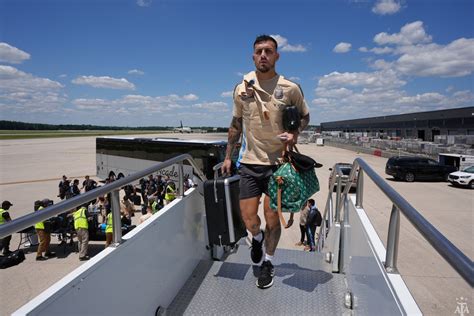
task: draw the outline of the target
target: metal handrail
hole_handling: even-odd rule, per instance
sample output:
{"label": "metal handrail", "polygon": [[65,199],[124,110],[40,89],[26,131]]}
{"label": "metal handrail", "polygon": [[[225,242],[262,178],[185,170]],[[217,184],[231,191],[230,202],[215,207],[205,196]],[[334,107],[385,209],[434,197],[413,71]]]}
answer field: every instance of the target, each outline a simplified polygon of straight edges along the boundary
{"label": "metal handrail", "polygon": [[[409,203],[397,192],[361,158],[355,158],[352,169],[347,183],[352,183],[358,170],[358,184],[364,183],[362,178],[366,173],[380,190],[390,199],[393,204],[389,226],[385,266],[388,272],[396,271],[398,246],[399,224],[400,226],[399,213],[401,212],[417,230],[431,245],[458,273],[472,288],[474,285],[474,265],[472,261],[432,225]],[[356,199],[356,207],[362,207],[363,191],[363,186],[357,186]],[[346,198],[350,189],[350,185],[346,185],[342,194]],[[334,185],[334,180],[331,184]]]}
{"label": "metal handrail", "polygon": [[[343,174],[339,166],[336,164],[333,169],[331,173],[331,180],[329,184],[329,191],[325,207],[324,212],[322,216],[323,221],[319,231],[317,239],[318,247],[318,252],[324,247],[324,242],[326,238],[328,232],[333,225],[334,221],[339,222],[339,214],[337,210],[335,214],[334,209],[334,205],[332,197],[333,188],[336,183],[336,178],[338,179],[336,203],[336,210],[338,209],[339,208],[341,192],[340,193],[341,183],[341,179]],[[335,176],[338,175],[338,177]]]}
{"label": "metal handrail", "polygon": [[[106,194],[112,192],[112,209],[114,218],[119,218],[120,212],[118,197],[118,192],[123,186],[136,181],[162,169],[172,165],[176,163],[180,163],[179,172],[179,195],[183,197],[183,173],[182,162],[186,161],[190,163],[197,175],[201,180],[205,181],[206,177],[198,167],[190,154],[182,154],[138,172],[135,173],[74,197],[60,202],[60,203],[47,207],[38,212],[28,214],[0,226],[0,239],[34,225],[39,222],[46,220],[52,217],[74,209],[88,202]],[[114,221],[114,236],[115,242],[119,242],[121,236],[120,221]]]}

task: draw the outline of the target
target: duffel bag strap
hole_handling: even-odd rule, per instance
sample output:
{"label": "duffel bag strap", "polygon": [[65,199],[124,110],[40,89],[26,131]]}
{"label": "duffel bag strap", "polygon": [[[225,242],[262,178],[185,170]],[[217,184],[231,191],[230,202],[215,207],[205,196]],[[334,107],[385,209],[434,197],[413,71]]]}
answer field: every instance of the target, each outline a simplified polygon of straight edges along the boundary
{"label": "duffel bag strap", "polygon": [[283,227],[286,227],[287,225],[287,224],[282,213],[282,204],[281,200],[282,196],[282,190],[281,186],[283,183],[283,178],[280,176],[279,175],[276,179],[276,180],[278,184],[277,199],[277,209],[280,220],[281,224],[282,222]]}

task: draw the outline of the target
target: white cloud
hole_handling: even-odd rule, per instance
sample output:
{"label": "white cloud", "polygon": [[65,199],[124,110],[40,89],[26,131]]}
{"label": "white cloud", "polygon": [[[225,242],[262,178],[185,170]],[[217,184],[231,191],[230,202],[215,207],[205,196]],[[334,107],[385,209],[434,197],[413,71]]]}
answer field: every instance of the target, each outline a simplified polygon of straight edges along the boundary
{"label": "white cloud", "polygon": [[283,46],[281,49],[281,51],[286,52],[306,52],[307,50],[304,46],[300,44],[296,45],[291,45],[290,44]]}
{"label": "white cloud", "polygon": [[109,99],[91,98],[90,99],[82,98],[76,99],[71,102],[79,109],[94,109],[114,112],[121,108],[131,112],[154,113],[161,113],[184,108],[191,106],[182,104],[179,102],[188,102],[197,100],[198,96],[191,94],[181,96],[174,94],[164,96],[156,96],[156,97],[140,95],[127,95],[120,97],[122,98],[107,100]]}
{"label": "white cloud", "polygon": [[[459,77],[469,75],[474,72],[474,39],[470,38],[459,38],[446,45],[440,45],[432,42],[432,36],[427,34],[421,21],[417,21],[407,24],[402,27],[399,33],[390,34],[383,32],[377,34],[374,38],[374,42],[382,46],[369,49],[363,46],[358,50],[362,52],[370,52],[378,55],[385,54],[392,54],[392,56],[399,56],[397,61],[392,62],[386,62],[378,61],[371,65],[378,69],[385,69],[389,67],[396,71],[406,75],[426,77]],[[384,45],[391,45],[392,47]]]}
{"label": "white cloud", "polygon": [[289,80],[294,81],[300,81],[301,80],[300,77],[294,76],[292,76],[288,78]]}
{"label": "white cloud", "polygon": [[391,0],[378,0],[375,4],[371,11],[375,13],[375,14],[384,15],[389,15],[397,13],[401,8],[400,2],[399,1]]}
{"label": "white cloud", "polygon": [[455,87],[451,85],[447,87],[445,91],[449,93],[454,91],[455,89]]}
{"label": "white cloud", "polygon": [[360,47],[358,51],[366,53],[371,52],[377,54],[386,54],[394,52],[394,49],[390,47],[384,46],[386,47],[377,47],[370,49],[369,49],[366,47]]}
{"label": "white cloud", "polygon": [[392,68],[393,67],[393,63],[388,62],[382,59],[377,59],[379,60],[374,61],[370,66],[375,69],[387,70]]}
{"label": "white cloud", "polygon": [[404,96],[395,101],[395,105],[421,106],[423,105],[432,106],[436,106],[443,105],[446,101],[446,96],[436,92],[432,92],[428,93],[425,93],[412,96]]}
{"label": "white cloud", "polygon": [[434,44],[426,46],[415,46],[410,48],[400,57],[396,63],[397,70],[405,74],[410,75],[422,76],[457,77],[469,75],[474,72],[474,39],[468,39],[462,38],[456,40],[445,46]]}
{"label": "white cloud", "polygon": [[409,93],[406,88],[407,80],[411,80],[415,77],[456,77],[474,74],[474,38],[459,38],[445,45],[433,43],[431,35],[427,33],[421,21],[405,24],[398,33],[378,33],[373,40],[379,46],[372,48],[360,47],[358,51],[377,55],[388,54],[390,59],[375,59],[371,57],[367,59],[369,66],[376,70],[372,72],[333,72],[319,78],[315,93],[316,97],[312,100],[313,110],[317,117],[324,117],[326,121],[416,112],[472,106],[474,102],[474,96],[471,90],[455,91],[454,87],[450,86],[444,91],[421,91],[414,93]]}
{"label": "white cloud", "polygon": [[395,45],[413,45],[423,43],[428,43],[432,41],[432,37],[425,32],[422,21],[415,21],[407,24],[402,27],[400,33],[389,34],[385,32],[382,32],[374,36],[374,42],[380,45],[394,44]]}
{"label": "white cloud", "polygon": [[360,87],[376,89],[377,88],[397,88],[406,84],[406,82],[400,79],[394,71],[390,70],[380,71],[369,73],[366,72],[346,73],[333,72],[320,78],[319,83],[319,87],[327,88],[342,87]]}
{"label": "white cloud", "polygon": [[340,42],[334,47],[333,52],[338,53],[346,53],[350,51],[352,45],[349,43],[344,42]]}
{"label": "white cloud", "polygon": [[68,76],[66,74],[62,74],[57,77],[61,78],[65,78]]}
{"label": "white cloud", "polygon": [[221,97],[225,98],[228,97],[233,97],[233,91],[226,91],[221,93]]}
{"label": "white cloud", "polygon": [[278,50],[284,52],[306,52],[307,49],[302,45],[301,44],[293,45],[289,44],[287,39],[286,38],[282,36],[277,34],[278,35],[269,35],[272,37],[277,41],[278,45]]}
{"label": "white cloud", "polygon": [[59,82],[53,81],[49,79],[36,77],[32,75],[19,70],[13,67],[9,66],[0,65],[0,80],[2,83],[2,89],[11,90],[23,90],[27,91],[32,90],[44,90],[59,89],[64,87]]}
{"label": "white cloud", "polygon": [[464,90],[462,91],[457,91],[452,94],[452,99],[455,105],[456,104],[466,104],[470,103],[472,106],[472,104],[474,101],[474,93],[473,95],[472,91],[467,90]]}
{"label": "white cloud", "polygon": [[4,62],[14,64],[19,64],[26,60],[30,60],[30,54],[27,53],[23,51],[4,42],[0,42],[0,62]]}
{"label": "white cloud", "polygon": [[120,89],[135,90],[135,85],[124,78],[114,78],[106,76],[97,77],[95,76],[80,76],[75,79],[71,82],[78,85],[86,85],[91,86],[95,88],[101,88]]}
{"label": "white cloud", "polygon": [[64,87],[61,83],[45,78],[41,78],[19,70],[13,67],[9,66],[0,65],[0,85],[2,88],[0,91],[0,112],[6,111],[22,113],[27,112],[35,113],[44,112],[50,113],[59,111],[61,106],[66,102],[66,97],[62,90]]}
{"label": "white cloud", "polygon": [[400,78],[402,74],[391,69],[384,69],[370,73],[366,72],[354,73],[339,73],[335,72],[321,77],[315,90],[316,98],[311,101],[319,117],[324,116],[326,121],[406,113],[469,106],[474,102],[474,96],[470,90],[454,92],[450,95],[435,91],[424,92],[410,95],[403,88],[407,82]]}
{"label": "white cloud", "polygon": [[230,110],[225,102],[203,102],[205,103],[194,104],[193,103],[192,108],[199,109],[203,109],[208,110],[214,112],[226,112]]}
{"label": "white cloud", "polygon": [[387,47],[374,47],[376,48],[372,48],[370,51],[376,54],[386,54],[391,53],[395,50],[393,48]]}
{"label": "white cloud", "polygon": [[188,101],[195,101],[199,99],[200,98],[196,95],[192,94],[187,94],[189,95],[184,95],[183,98],[183,100]]}
{"label": "white cloud", "polygon": [[340,88],[328,89],[321,87],[316,88],[316,93],[318,97],[328,100],[328,98],[346,98],[352,95],[353,95],[353,91],[349,89],[342,87]]}
{"label": "white cloud", "polygon": [[117,104],[117,102],[103,99],[88,99],[80,98],[72,101],[73,104],[79,109],[87,109],[85,110],[99,109],[114,106],[114,104]]}
{"label": "white cloud", "polygon": [[149,7],[151,5],[152,1],[153,0],[137,0],[137,2],[136,2],[138,6],[143,7]]}
{"label": "white cloud", "polygon": [[144,75],[144,72],[140,70],[136,69],[131,69],[133,70],[129,70],[128,73],[128,74],[133,75]]}

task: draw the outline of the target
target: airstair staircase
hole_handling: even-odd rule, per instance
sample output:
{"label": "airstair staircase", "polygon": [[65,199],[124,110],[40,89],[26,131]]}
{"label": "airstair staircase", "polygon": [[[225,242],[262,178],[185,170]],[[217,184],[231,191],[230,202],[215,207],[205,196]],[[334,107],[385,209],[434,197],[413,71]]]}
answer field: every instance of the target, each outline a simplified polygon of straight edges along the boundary
{"label": "airstair staircase", "polygon": [[[422,315],[420,310],[396,269],[400,213],[404,214],[417,229],[472,287],[474,283],[472,262],[433,227],[401,197],[395,192],[359,157],[355,162],[349,181],[359,172],[356,195],[348,195],[349,185],[344,191],[338,181],[336,194],[329,193],[318,238],[318,252],[314,253],[278,248],[274,263],[275,269],[274,286],[263,291],[255,286],[259,266],[251,263],[247,242],[242,240],[232,249],[227,249],[223,261],[214,261],[208,244],[203,191],[201,185],[180,193],[177,199],[123,237],[119,227],[114,226],[114,245],[104,250],[19,309],[12,315],[259,315]],[[40,221],[72,209],[103,194],[112,193],[113,218],[119,217],[118,190],[125,185],[171,165],[178,164],[181,180],[183,173],[183,160],[192,165],[200,179],[205,179],[190,155],[181,155],[167,161],[89,192],[0,226],[0,237],[13,233]],[[370,177],[393,203],[386,250],[365,214],[363,207],[363,184],[364,174]],[[335,167],[332,179],[341,178],[333,176],[342,171]],[[178,188],[184,187],[180,182]]]}

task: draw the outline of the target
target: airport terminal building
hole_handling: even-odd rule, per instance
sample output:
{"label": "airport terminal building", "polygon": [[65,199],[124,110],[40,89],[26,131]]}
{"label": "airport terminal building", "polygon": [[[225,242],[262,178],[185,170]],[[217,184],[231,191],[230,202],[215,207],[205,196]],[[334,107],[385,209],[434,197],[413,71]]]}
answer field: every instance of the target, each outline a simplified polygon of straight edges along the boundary
{"label": "airport terminal building", "polygon": [[470,107],[442,110],[395,115],[348,120],[328,122],[321,123],[321,132],[337,131],[351,133],[361,132],[369,136],[385,136],[405,138],[405,139],[416,138],[426,141],[434,141],[435,135],[474,135],[474,107]]}

